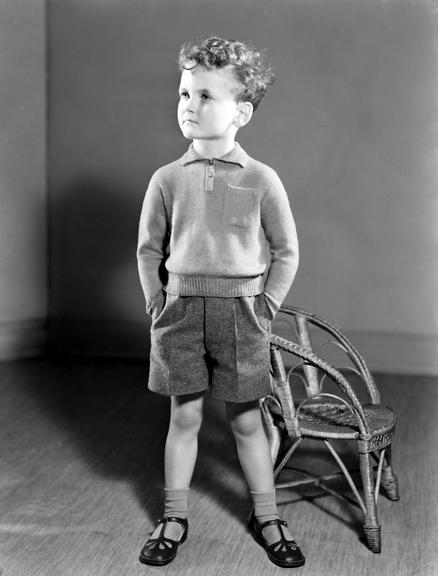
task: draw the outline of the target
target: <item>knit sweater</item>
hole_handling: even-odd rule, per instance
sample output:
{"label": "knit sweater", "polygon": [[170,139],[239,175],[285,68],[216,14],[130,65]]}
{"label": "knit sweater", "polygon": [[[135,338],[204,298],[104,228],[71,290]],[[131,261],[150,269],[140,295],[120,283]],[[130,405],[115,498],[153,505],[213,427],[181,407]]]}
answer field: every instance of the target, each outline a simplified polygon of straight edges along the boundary
{"label": "knit sweater", "polygon": [[298,244],[295,225],[286,192],[276,172],[267,166],[253,159],[236,143],[233,150],[220,158],[207,159],[199,155],[191,144],[187,152],[178,160],[160,168],[153,174],[145,195],[140,220],[137,256],[141,283],[146,301],[146,308],[149,314],[163,291],[179,295],[233,297],[256,295],[264,292],[269,308],[275,314],[285,297],[293,281],[298,265]]}

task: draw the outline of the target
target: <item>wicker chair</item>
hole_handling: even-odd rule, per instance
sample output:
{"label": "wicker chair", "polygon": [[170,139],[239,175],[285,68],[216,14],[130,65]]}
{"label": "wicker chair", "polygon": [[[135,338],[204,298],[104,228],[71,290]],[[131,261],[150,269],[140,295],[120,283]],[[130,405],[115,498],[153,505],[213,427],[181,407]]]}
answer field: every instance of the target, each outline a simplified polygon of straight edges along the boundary
{"label": "wicker chair", "polygon": [[[323,490],[359,506],[363,514],[363,529],[367,546],[375,554],[381,552],[381,529],[377,514],[377,499],[381,485],[390,500],[399,500],[398,485],[391,466],[391,446],[394,436],[395,416],[391,409],[381,406],[379,392],[363,358],[337,327],[311,313],[293,307],[283,306],[280,311],[274,324],[271,342],[272,366],[272,393],[260,402],[270,442],[277,489],[293,487],[304,484],[315,483]],[[341,472],[324,475],[316,475],[299,470],[299,480],[280,482],[280,476],[293,469],[292,455],[305,438],[322,441],[338,465]],[[333,444],[334,440],[354,440],[358,455],[361,484],[353,481],[352,474],[347,468]],[[355,498],[349,496],[330,485],[329,480],[343,474]],[[337,368],[319,356],[319,349],[329,346],[337,351]],[[367,396],[365,403],[361,401],[352,384],[346,379],[347,374],[350,380],[359,381]],[[293,398],[297,382],[304,384],[304,399],[300,402]],[[329,384],[336,387],[336,394],[324,390]],[[275,332],[283,333],[286,326],[287,337],[277,336]],[[318,342],[317,356],[313,342]],[[377,462],[376,471],[373,460]]]}

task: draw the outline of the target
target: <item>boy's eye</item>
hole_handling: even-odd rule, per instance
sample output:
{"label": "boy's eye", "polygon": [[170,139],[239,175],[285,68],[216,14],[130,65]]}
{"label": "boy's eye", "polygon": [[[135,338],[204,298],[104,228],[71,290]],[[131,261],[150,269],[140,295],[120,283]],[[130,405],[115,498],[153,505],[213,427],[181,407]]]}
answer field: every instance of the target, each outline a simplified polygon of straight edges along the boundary
{"label": "boy's eye", "polygon": [[211,99],[210,95],[206,93],[202,93],[201,95],[201,99],[204,100],[209,100]]}
{"label": "boy's eye", "polygon": [[184,99],[189,97],[189,96],[188,92],[184,91],[181,91],[179,95],[181,99]]}

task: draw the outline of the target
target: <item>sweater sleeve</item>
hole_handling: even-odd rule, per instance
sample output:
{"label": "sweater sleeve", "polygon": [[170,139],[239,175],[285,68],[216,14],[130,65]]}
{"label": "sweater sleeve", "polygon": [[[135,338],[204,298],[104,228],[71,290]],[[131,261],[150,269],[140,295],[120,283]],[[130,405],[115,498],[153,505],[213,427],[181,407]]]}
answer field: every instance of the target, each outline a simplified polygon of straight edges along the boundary
{"label": "sweater sleeve", "polygon": [[265,284],[265,296],[269,307],[273,315],[277,312],[286,297],[295,277],[299,261],[299,249],[296,228],[286,191],[277,174],[274,172],[270,187],[263,199],[261,209],[262,224],[269,246],[271,258],[271,262]]}
{"label": "sweater sleeve", "polygon": [[151,314],[155,304],[162,297],[163,281],[161,277],[163,265],[166,257],[166,253],[168,234],[167,216],[164,201],[160,184],[156,172],[152,177],[145,195],[140,218],[137,251],[138,268],[141,285],[145,296],[147,313]]}

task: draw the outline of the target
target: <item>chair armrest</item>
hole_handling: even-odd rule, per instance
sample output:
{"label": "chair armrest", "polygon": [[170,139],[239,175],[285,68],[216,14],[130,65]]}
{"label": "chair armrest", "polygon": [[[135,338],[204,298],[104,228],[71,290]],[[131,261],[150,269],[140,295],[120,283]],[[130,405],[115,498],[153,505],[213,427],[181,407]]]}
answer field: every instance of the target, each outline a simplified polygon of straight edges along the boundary
{"label": "chair armrest", "polygon": [[[326,361],[322,359],[312,352],[305,348],[293,342],[272,334],[271,337],[271,347],[288,352],[295,355],[304,360],[309,364],[321,370],[330,377],[335,384],[340,388],[348,400],[349,406],[356,418],[362,439],[368,439],[371,437],[368,422],[361,404],[354,391],[346,379],[339,371]],[[296,411],[293,416],[297,418]]]}

